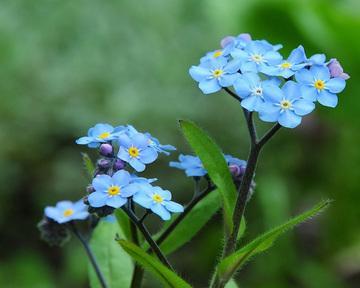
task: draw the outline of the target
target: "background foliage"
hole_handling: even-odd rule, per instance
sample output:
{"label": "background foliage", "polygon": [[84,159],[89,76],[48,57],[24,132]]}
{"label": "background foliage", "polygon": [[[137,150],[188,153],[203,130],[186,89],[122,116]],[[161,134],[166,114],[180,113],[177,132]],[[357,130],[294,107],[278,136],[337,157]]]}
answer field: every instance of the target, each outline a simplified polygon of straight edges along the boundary
{"label": "background foliage", "polygon": [[[360,283],[359,172],[360,152],[359,147],[360,99],[356,93],[359,89],[359,50],[359,1],[309,1],[210,0],[186,1],[115,1],[3,0],[0,4],[0,140],[2,144],[0,152],[0,287],[87,287],[86,260],[79,244],[74,240],[63,249],[49,247],[39,240],[36,224],[42,215],[43,207],[62,199],[76,200],[83,195],[87,179],[83,172],[80,153],[83,148],[75,145],[73,140],[98,121],[116,124],[131,123],[141,130],[149,131],[163,142],[174,144],[180,151],[189,152],[177,125],[177,118],[189,118],[206,128],[226,152],[246,159],[248,145],[245,127],[239,104],[225,94],[203,96],[188,75],[189,66],[197,63],[202,54],[217,47],[221,36],[249,32],[256,38],[265,38],[274,43],[284,43],[284,55],[301,43],[310,54],[324,51],[329,57],[337,57],[351,76],[345,92],[341,94],[340,105],[334,110],[320,107],[296,130],[283,130],[264,150],[257,174],[257,190],[247,210],[248,238],[277,224],[321,199],[329,197],[336,200],[326,214],[285,237],[268,253],[257,259],[238,274],[242,287],[329,287],[358,287]],[[193,284],[205,287],[212,264],[219,253],[221,231],[219,217],[215,217],[192,242],[171,257],[177,269]],[[174,154],[148,169],[148,176],[158,177],[160,185],[173,191],[175,198],[184,204],[191,196],[192,183],[180,171],[167,169],[167,162],[176,158]],[[155,232],[160,223],[153,218],[150,224]],[[147,287],[153,287],[154,279],[147,275]]]}

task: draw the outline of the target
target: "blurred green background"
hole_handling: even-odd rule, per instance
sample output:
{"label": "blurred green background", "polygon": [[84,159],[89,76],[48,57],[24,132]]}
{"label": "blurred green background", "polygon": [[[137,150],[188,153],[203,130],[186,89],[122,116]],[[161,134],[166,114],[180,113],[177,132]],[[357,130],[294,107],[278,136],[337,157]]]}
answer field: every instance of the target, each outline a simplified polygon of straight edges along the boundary
{"label": "blurred green background", "polygon": [[[164,143],[171,143],[179,148],[171,157],[162,156],[145,174],[159,178],[159,185],[171,190],[177,200],[185,204],[191,197],[192,182],[179,171],[167,168],[168,161],[176,159],[178,152],[190,152],[177,126],[177,120],[183,118],[192,119],[205,128],[227,152],[246,159],[248,146],[247,135],[239,104],[222,92],[204,97],[188,75],[188,68],[206,52],[217,48],[223,36],[249,32],[256,38],[284,44],[283,56],[302,43],[309,56],[323,51],[329,58],[337,57],[351,77],[336,109],[320,107],[295,130],[283,129],[264,150],[257,172],[257,190],[247,210],[248,229],[246,240],[287,219],[323,198],[336,200],[325,214],[282,238],[272,250],[256,259],[236,276],[241,287],[328,287],[360,287],[360,224],[359,194],[360,134],[359,62],[360,42],[359,1],[258,1],[254,0],[240,1],[223,0],[167,1],[23,0],[1,0],[0,5],[0,171],[0,287],[88,287],[85,254],[75,239],[63,248],[50,248],[40,240],[36,225],[42,216],[44,206],[62,199],[76,200],[83,195],[87,181],[82,168],[80,152],[88,149],[75,145],[74,139],[85,134],[88,128],[99,122],[108,122],[114,125],[130,123],[142,131],[149,131]],[[182,275],[197,287],[206,287],[208,277],[221,245],[221,222],[218,214],[191,243],[172,256],[171,260]],[[149,279],[148,287],[156,287]],[[260,123],[261,130],[269,127]]]}

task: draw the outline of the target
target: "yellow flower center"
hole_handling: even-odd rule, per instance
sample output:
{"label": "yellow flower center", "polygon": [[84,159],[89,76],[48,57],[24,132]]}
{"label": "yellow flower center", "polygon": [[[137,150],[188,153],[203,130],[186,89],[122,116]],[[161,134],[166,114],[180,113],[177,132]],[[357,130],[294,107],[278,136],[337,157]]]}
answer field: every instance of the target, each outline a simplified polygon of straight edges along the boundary
{"label": "yellow flower center", "polygon": [[323,90],[325,87],[325,82],[322,80],[316,80],[314,83],[314,87],[319,90]]}
{"label": "yellow flower center", "polygon": [[69,208],[70,209],[66,209],[63,213],[64,218],[65,217],[69,217],[74,214],[74,210]]}
{"label": "yellow flower center", "polygon": [[162,203],[163,201],[163,200],[162,196],[158,194],[154,194],[152,197],[153,200],[157,203]]}
{"label": "yellow flower center", "polygon": [[280,68],[287,69],[291,68],[292,64],[288,62],[283,62],[280,66],[282,67]]}
{"label": "yellow flower center", "polygon": [[104,139],[109,137],[110,135],[110,133],[108,132],[104,132],[102,133],[98,136],[100,139]]}
{"label": "yellow flower center", "polygon": [[213,57],[216,58],[222,55],[224,53],[220,50],[218,50],[214,52]]}
{"label": "yellow flower center", "polygon": [[289,107],[290,109],[292,105],[290,101],[286,100],[282,100],[280,104],[281,108],[285,110],[289,109]]}
{"label": "yellow flower center", "polygon": [[138,157],[139,155],[139,149],[133,146],[129,148],[128,151],[129,155],[132,157]]}
{"label": "yellow flower center", "polygon": [[223,70],[219,69],[217,69],[213,71],[213,76],[216,78],[220,77],[223,73]]}
{"label": "yellow flower center", "polygon": [[115,196],[119,194],[120,194],[120,187],[118,186],[112,186],[108,188],[108,194],[111,196]]}
{"label": "yellow flower center", "polygon": [[259,63],[263,61],[263,59],[262,55],[258,54],[255,54],[251,56],[251,58],[254,62]]}

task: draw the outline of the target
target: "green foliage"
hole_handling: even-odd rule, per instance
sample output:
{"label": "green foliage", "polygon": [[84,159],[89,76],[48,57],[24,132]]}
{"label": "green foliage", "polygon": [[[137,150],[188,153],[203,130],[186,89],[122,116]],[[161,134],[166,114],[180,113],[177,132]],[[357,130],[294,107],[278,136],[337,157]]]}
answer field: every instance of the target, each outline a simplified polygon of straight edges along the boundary
{"label": "green foliage", "polygon": [[[155,276],[163,283],[165,287],[174,288],[190,288],[192,287],[181,278],[169,269],[162,264],[162,263],[152,256],[148,254],[138,246],[128,241],[119,239],[118,242],[125,251],[137,262],[146,269],[150,271]],[[117,287],[123,287],[122,285]]]}
{"label": "green foliage", "polygon": [[[123,233],[116,224],[103,221],[101,221],[95,229],[90,241],[90,245],[95,255],[97,261],[109,288],[126,287],[130,286],[133,268],[133,264],[131,258],[120,248],[114,239],[116,234],[123,238]],[[90,284],[92,288],[101,287],[98,278],[97,278],[93,268],[89,262],[88,268],[90,280]]]}
{"label": "green foliage", "polygon": [[225,286],[225,288],[238,288],[238,286],[234,280],[232,278]]}
{"label": "green foliage", "polygon": [[122,232],[125,238],[126,239],[130,241],[131,241],[132,238],[131,235],[130,220],[126,213],[121,209],[115,209],[114,216],[115,214],[116,219],[120,229]]}
{"label": "green foliage", "polygon": [[218,189],[222,199],[226,231],[230,234],[233,227],[232,218],[237,192],[227,165],[222,152],[212,139],[200,128],[190,121],[181,120],[180,125],[184,135],[191,147],[201,160],[210,177]]}
{"label": "green foliage", "polygon": [[219,278],[226,281],[230,279],[234,273],[244,265],[251,257],[268,249],[272,246],[274,241],[281,235],[299,224],[308,220],[323,211],[330,203],[329,199],[324,201],[322,201],[311,209],[291,219],[280,226],[276,227],[262,235],[257,238],[245,246],[221,261],[217,268],[217,273]]}
{"label": "green foliage", "polygon": [[81,153],[84,167],[87,175],[90,180],[92,179],[94,174],[95,168],[95,167],[91,159],[88,155],[87,153]]}

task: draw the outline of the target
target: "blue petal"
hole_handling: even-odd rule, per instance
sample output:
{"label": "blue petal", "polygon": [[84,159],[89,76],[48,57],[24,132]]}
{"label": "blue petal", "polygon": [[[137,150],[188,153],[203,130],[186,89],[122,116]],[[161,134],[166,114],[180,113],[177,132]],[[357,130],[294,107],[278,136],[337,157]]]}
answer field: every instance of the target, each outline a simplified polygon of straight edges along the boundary
{"label": "blue petal", "polygon": [[45,216],[56,221],[61,217],[60,211],[54,207],[46,207],[45,210]]}
{"label": "blue petal", "polygon": [[140,149],[142,149],[146,147],[148,147],[149,142],[149,138],[145,135],[141,133],[137,133],[132,136],[132,141],[134,146]]}
{"label": "blue petal", "polygon": [[132,158],[129,162],[129,163],[137,172],[141,172],[145,170],[145,165],[137,159],[136,158]]}
{"label": "blue petal", "polygon": [[310,68],[310,72],[314,75],[315,79],[318,79],[326,81],[330,79],[330,73],[328,68],[324,66],[320,66],[316,65]]}
{"label": "blue petal", "polygon": [[92,184],[93,188],[97,191],[106,191],[110,185],[111,186],[113,183],[112,178],[108,175],[98,175],[93,179]]}
{"label": "blue petal", "polygon": [[319,95],[318,98],[318,102],[323,105],[328,107],[332,107],[332,108],[336,107],[338,103],[338,99],[337,95],[329,92],[330,91],[322,90]]}
{"label": "blue petal", "polygon": [[72,209],[73,207],[73,203],[71,201],[65,200],[63,201],[61,201],[56,204],[56,208],[62,210],[68,209]]}
{"label": "blue petal", "polygon": [[300,116],[303,116],[308,114],[312,112],[315,108],[315,104],[312,102],[307,100],[301,99],[296,101],[292,104],[292,106],[296,114]]}
{"label": "blue petal", "polygon": [[82,137],[76,140],[76,143],[80,145],[85,145],[90,143],[95,140],[94,139],[93,137],[89,137],[85,136],[86,137]]}
{"label": "blue petal", "polygon": [[87,218],[88,216],[89,218],[89,213],[87,211],[83,211],[72,215],[71,218],[74,220],[83,220]]}
{"label": "blue petal", "polygon": [[121,189],[121,196],[124,197],[130,197],[139,192],[139,189],[141,189],[141,185],[137,184],[131,184],[126,186],[122,188]]}
{"label": "blue petal", "polygon": [[201,82],[205,80],[210,76],[211,76],[211,71],[210,73],[209,69],[199,66],[193,66],[189,69],[189,73],[194,80],[198,82]]}
{"label": "blue petal", "polygon": [[158,155],[157,151],[155,149],[151,148],[146,148],[140,152],[139,158],[144,164],[148,164],[153,162],[157,159]]}
{"label": "blue petal", "polygon": [[125,148],[129,148],[132,144],[132,142],[129,136],[125,134],[123,134],[118,137],[119,145],[125,147]]}
{"label": "blue petal", "polygon": [[94,126],[92,132],[91,130],[92,135],[89,135],[96,137],[105,132],[109,132],[109,133],[113,132],[114,128],[114,127],[108,124],[99,123]]}
{"label": "blue petal", "polygon": [[118,170],[112,177],[113,183],[116,185],[120,186],[124,186],[129,184],[131,178],[129,172],[128,172],[124,170]]}
{"label": "blue petal", "polygon": [[149,209],[151,207],[153,200],[145,193],[139,192],[135,194],[132,199],[138,204],[145,208]]}
{"label": "blue petal", "polygon": [[230,62],[225,65],[224,70],[225,72],[230,73],[235,73],[239,71],[240,69],[241,63],[242,65],[242,60],[240,59],[234,59],[230,61]]}
{"label": "blue petal", "polygon": [[275,65],[280,63],[282,59],[282,57],[278,52],[274,51],[269,51],[271,52],[267,52],[264,56],[264,57],[268,62],[271,65]]}
{"label": "blue petal", "polygon": [[160,216],[165,221],[170,219],[171,215],[165,208],[163,205],[159,204],[155,204],[151,206],[151,211],[156,214]]}
{"label": "blue petal", "polygon": [[277,122],[280,114],[280,109],[278,107],[274,106],[272,107],[278,109],[275,111],[266,111],[265,109],[260,112],[259,113],[259,117],[262,121],[267,122]]}
{"label": "blue petal", "polygon": [[90,206],[95,207],[101,207],[106,205],[106,200],[107,202],[108,197],[107,193],[97,192],[92,192],[88,197],[88,199]]}
{"label": "blue petal", "polygon": [[305,51],[304,50],[303,46],[300,45],[300,46],[293,50],[287,60],[291,63],[294,64],[302,63],[302,62],[306,61]]}
{"label": "blue petal", "polygon": [[258,72],[258,67],[256,63],[251,61],[247,62],[246,62],[242,64],[241,68],[241,72],[243,73],[250,72],[254,72],[254,73]]}
{"label": "blue petal", "polygon": [[246,98],[241,101],[241,106],[248,110],[249,111],[258,111],[258,110],[260,106],[263,102],[260,96],[251,96]]}
{"label": "blue petal", "polygon": [[323,54],[316,54],[312,56],[311,56],[309,60],[310,60],[310,62],[316,65],[320,65],[324,64],[325,60],[326,60],[326,56]]}
{"label": "blue petal", "polygon": [[297,115],[293,112],[288,110],[284,110],[282,114],[281,112],[278,121],[281,126],[289,128],[294,128],[300,124],[301,122],[301,117]]}
{"label": "blue petal", "polygon": [[247,80],[243,77],[242,77],[238,79],[234,82],[234,88],[238,96],[242,97],[240,98],[245,98],[249,96],[251,92],[249,84]]}
{"label": "blue petal", "polygon": [[246,52],[241,49],[236,49],[238,48],[234,49],[231,53],[231,56],[234,58],[239,59],[243,61],[248,59],[249,56],[247,52]]}
{"label": "blue petal", "polygon": [[131,158],[128,152],[124,147],[120,146],[119,151],[117,157],[122,160],[128,162],[132,159]]}
{"label": "blue petal", "polygon": [[313,74],[307,69],[305,68],[296,72],[295,77],[296,81],[300,83],[301,84],[309,84],[313,83],[314,79],[314,78]]}
{"label": "blue petal", "polygon": [[298,98],[300,98],[301,93],[300,92],[300,88],[301,86],[297,83],[293,81],[288,81],[283,85],[282,90],[284,92],[286,99],[291,100]]}
{"label": "blue petal", "polygon": [[304,99],[311,101],[316,101],[317,97],[318,97],[318,93],[315,87],[306,85],[301,85],[300,89],[301,95]]}
{"label": "blue petal", "polygon": [[115,208],[119,208],[125,204],[127,203],[127,198],[124,198],[120,196],[114,196],[112,197],[107,199],[106,204],[108,206]]}
{"label": "blue petal", "polygon": [[184,211],[184,210],[183,206],[179,204],[172,201],[165,201],[164,203],[167,210],[169,210],[171,212],[176,213],[180,213]]}
{"label": "blue petal", "polygon": [[240,75],[239,73],[234,73],[236,74],[225,74],[221,77],[219,79],[219,84],[223,87],[227,87],[233,85],[233,84],[237,78],[238,79]]}
{"label": "blue petal", "polygon": [[345,80],[341,78],[333,78],[326,82],[325,87],[327,89],[332,93],[340,93],[345,88],[346,84]]}
{"label": "blue petal", "polygon": [[206,94],[210,94],[218,91],[221,90],[221,87],[218,82],[216,78],[214,78],[212,79],[203,81],[199,83],[199,87],[205,95]]}
{"label": "blue petal", "polygon": [[154,188],[153,192],[158,194],[165,200],[171,200],[172,194],[171,196],[171,192],[167,190],[163,190],[162,188],[158,187],[154,187]]}
{"label": "blue petal", "polygon": [[189,177],[193,177],[197,176],[199,177],[203,176],[207,174],[207,171],[203,168],[189,168],[185,170],[186,175]]}
{"label": "blue petal", "polygon": [[263,94],[266,101],[268,101],[278,103],[285,97],[284,94],[284,93],[278,86],[267,82],[263,84]]}

